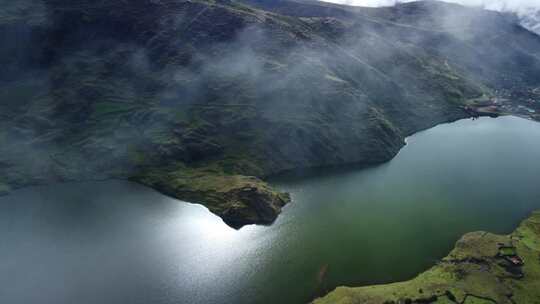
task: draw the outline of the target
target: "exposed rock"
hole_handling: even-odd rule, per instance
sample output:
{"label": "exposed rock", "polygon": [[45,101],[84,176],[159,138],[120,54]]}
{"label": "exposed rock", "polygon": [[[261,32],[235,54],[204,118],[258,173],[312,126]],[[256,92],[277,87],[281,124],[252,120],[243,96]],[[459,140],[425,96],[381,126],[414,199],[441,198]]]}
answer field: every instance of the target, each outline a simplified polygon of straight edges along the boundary
{"label": "exposed rock", "polygon": [[188,175],[184,171],[165,174],[161,172],[134,177],[133,180],[151,187],[168,195],[192,202],[201,203],[208,207],[210,211],[221,217],[225,223],[237,229],[249,224],[270,224],[276,219],[284,205],[290,202],[290,198],[288,194],[275,191],[260,179],[254,177],[217,175],[213,173]]}

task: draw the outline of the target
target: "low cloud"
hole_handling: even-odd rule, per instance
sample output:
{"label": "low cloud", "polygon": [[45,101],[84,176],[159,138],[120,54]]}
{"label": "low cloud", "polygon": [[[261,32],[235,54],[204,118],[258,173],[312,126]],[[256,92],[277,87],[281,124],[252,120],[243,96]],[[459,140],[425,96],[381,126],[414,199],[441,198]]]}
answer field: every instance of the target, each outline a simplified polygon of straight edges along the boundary
{"label": "low cloud", "polygon": [[[540,0],[443,0],[446,2],[456,3],[468,6],[474,6],[496,11],[516,13],[521,19],[521,24],[530,30],[540,34]],[[322,0],[328,2],[357,6],[379,7],[380,6],[392,6],[399,3],[413,2],[418,0]]]}
{"label": "low cloud", "polygon": [[[459,4],[471,6],[480,6],[488,9],[506,11],[523,11],[531,9],[540,9],[540,2],[537,0],[446,0],[445,2],[459,3]],[[389,6],[394,5],[397,3],[412,2],[416,0],[325,0],[328,2],[360,6]]]}

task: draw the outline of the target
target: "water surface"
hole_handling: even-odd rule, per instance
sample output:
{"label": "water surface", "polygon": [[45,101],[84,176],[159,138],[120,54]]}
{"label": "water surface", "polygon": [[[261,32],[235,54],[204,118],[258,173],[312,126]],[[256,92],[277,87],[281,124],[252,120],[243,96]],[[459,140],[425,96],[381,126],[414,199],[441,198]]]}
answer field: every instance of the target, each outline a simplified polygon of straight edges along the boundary
{"label": "water surface", "polygon": [[532,210],[540,207],[540,124],[513,117],[494,119],[465,120],[436,127],[409,137],[407,146],[390,162],[370,169],[320,170],[305,176],[283,176],[272,181],[277,187],[292,194],[294,202],[286,207],[274,226],[248,226],[238,231],[231,229],[200,205],[190,204],[166,197],[142,186],[126,182],[67,184],[25,189],[0,199],[0,303],[108,304],[133,303],[305,303],[315,296],[341,285],[362,285],[408,279],[428,268],[447,253],[462,233],[482,229],[500,233],[508,233]]}

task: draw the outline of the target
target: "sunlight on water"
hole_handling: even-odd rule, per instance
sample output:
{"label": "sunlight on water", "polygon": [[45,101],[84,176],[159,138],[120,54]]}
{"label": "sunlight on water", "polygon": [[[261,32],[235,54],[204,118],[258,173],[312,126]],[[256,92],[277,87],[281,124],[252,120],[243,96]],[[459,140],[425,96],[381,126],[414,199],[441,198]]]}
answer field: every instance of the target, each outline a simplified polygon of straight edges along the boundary
{"label": "sunlight on water", "polygon": [[247,226],[235,231],[201,205],[185,203],[132,183],[115,181],[98,183],[66,184],[24,189],[0,200],[0,303],[19,304],[36,303],[77,304],[177,304],[228,304],[307,303],[314,297],[339,285],[353,286],[405,280],[428,268],[447,253],[462,234],[470,231],[485,230],[500,233],[510,232],[532,209],[540,208],[540,161],[540,124],[512,117],[496,119],[465,120],[439,126],[408,138],[408,145],[390,162],[366,169],[320,170],[308,176],[282,176],[271,181],[277,188],[291,193],[293,199],[272,226]]}
{"label": "sunlight on water", "polygon": [[206,216],[197,216],[193,217],[188,220],[188,224],[191,228],[190,229],[191,233],[196,233],[198,237],[202,238],[211,242],[228,243],[233,242],[238,239],[242,235],[238,231],[226,225],[220,218],[209,213],[209,211],[205,209],[203,212]]}

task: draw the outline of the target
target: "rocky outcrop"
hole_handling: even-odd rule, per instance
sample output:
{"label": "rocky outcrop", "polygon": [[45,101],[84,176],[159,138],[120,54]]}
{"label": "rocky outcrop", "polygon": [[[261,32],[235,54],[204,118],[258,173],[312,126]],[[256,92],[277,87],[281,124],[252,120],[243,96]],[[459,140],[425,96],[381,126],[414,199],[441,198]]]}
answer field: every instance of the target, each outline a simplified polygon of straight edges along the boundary
{"label": "rocky outcrop", "polygon": [[237,229],[249,224],[259,224],[268,225],[275,221],[283,206],[290,202],[289,194],[275,191],[266,183],[256,177],[218,175],[210,173],[206,174],[196,173],[186,175],[186,171],[166,173],[162,171],[145,174],[147,175],[133,177],[132,180],[153,188],[165,194],[195,203],[202,203],[212,212],[221,217],[226,224]]}

